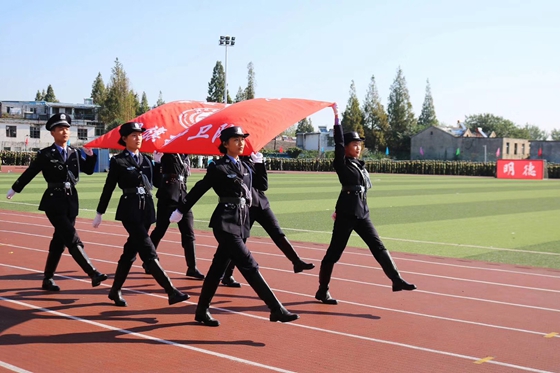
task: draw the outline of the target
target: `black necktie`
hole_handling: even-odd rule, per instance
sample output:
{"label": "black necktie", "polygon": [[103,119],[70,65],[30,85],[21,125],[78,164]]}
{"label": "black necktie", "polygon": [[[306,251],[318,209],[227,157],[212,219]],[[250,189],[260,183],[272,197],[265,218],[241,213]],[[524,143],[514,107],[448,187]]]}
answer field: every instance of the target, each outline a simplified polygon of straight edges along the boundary
{"label": "black necktie", "polygon": [[67,158],[66,154],[66,150],[63,148],[62,147],[61,154],[62,158],[65,163]]}
{"label": "black necktie", "polygon": [[133,154],[133,158],[135,161],[137,165],[139,163],[138,156],[135,154]]}

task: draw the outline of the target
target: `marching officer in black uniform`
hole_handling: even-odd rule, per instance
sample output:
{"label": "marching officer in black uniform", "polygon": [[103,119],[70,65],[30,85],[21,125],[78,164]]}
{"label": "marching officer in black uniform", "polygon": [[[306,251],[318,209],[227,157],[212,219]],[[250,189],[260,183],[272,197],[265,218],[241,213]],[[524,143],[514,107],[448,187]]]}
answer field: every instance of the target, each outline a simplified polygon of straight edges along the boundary
{"label": "marching officer in black uniform", "polygon": [[42,289],[50,291],[59,291],[60,289],[53,279],[54,274],[58,265],[65,247],[69,249],[70,254],[82,269],[91,278],[92,286],[96,287],[108,277],[97,271],[90,261],[84,250],[84,246],[75,229],[75,221],[79,211],[79,203],[78,194],[75,186],[79,180],[79,173],[83,172],[90,175],[94,172],[97,156],[88,148],[83,149],[85,156],[82,155],[80,150],[67,145],[70,134],[71,118],[68,114],[60,113],[52,116],[46,123],[46,129],[50,131],[54,139],[53,145],[40,150],[25,172],[19,177],[7,194],[7,198],[11,199],[15,193],[21,192],[24,188],[40,171],[48,185],[39,205],[39,210],[44,211],[55,230],[49,248],[42,285]]}
{"label": "marching officer in black uniform", "polygon": [[121,221],[129,236],[123,248],[123,253],[119,259],[112,286],[108,296],[117,306],[124,307],[128,305],[122,296],[121,289],[135,260],[137,252],[153,277],[168,295],[168,301],[170,305],[186,300],[190,297],[174,287],[166,273],[160,265],[156,251],[148,233],[151,224],[155,222],[155,211],[151,191],[153,183],[154,172],[158,172],[159,167],[155,166],[150,157],[139,152],[142,142],[142,134],[145,130],[140,123],[129,122],[122,125],[119,129],[120,136],[119,143],[127,148],[111,158],[108,175],[101,195],[93,225],[96,229],[100,224],[114,190],[117,185],[122,189],[123,193],[120,198],[115,219]]}
{"label": "marching officer in black uniform", "polygon": [[[250,227],[252,227],[255,221],[259,223],[272,239],[275,244],[282,252],[293,264],[294,273],[298,273],[307,270],[313,269],[315,265],[311,263],[307,263],[302,260],[286,237],[279,224],[279,223],[270,207],[270,203],[263,190],[253,186],[252,191],[252,204],[250,208]],[[267,178],[267,174],[264,156],[259,152],[248,157],[242,157],[243,161],[252,169],[253,174],[260,174]],[[229,287],[241,287],[240,283],[233,278],[234,263],[230,262],[225,272],[221,283]]]}
{"label": "marching officer in black uniform", "polygon": [[332,298],[328,290],[330,280],[334,265],[340,258],[346,246],[352,231],[356,231],[368,246],[371,252],[387,276],[392,282],[392,291],[411,290],[417,289],[415,285],[407,283],[400,275],[390,255],[380,238],[369,217],[369,209],[367,203],[367,190],[371,188],[371,182],[368,172],[364,166],[364,162],[358,159],[361,149],[363,139],[355,132],[343,133],[342,127],[339,122],[338,110],[335,106],[335,124],[334,129],[335,151],[334,168],[342,185],[342,189],[339,195],[333,216],[335,220],[331,241],[326,253],[321,263],[319,278],[319,288],[314,298],[326,304],[337,304],[337,300]]}
{"label": "marching officer in black uniform", "polygon": [[[156,249],[167,230],[170,224],[169,217],[178,208],[180,200],[184,202],[187,192],[186,181],[190,173],[190,161],[188,157],[178,154],[154,152],[154,160],[160,163],[160,172],[155,184],[158,189],[156,196],[158,200],[157,209],[157,218],[156,225],[150,235],[150,237]],[[178,224],[181,236],[181,243],[183,248],[187,266],[186,276],[192,277],[196,279],[203,280],[205,276],[197,269],[196,262],[195,240],[194,227],[194,219],[192,211],[188,210]],[[145,267],[146,273],[150,271]]]}
{"label": "marching officer in black uniform", "polygon": [[220,135],[221,143],[219,147],[220,151],[224,156],[209,165],[205,177],[196,183],[187,195],[185,204],[180,204],[178,211],[173,212],[170,219],[173,222],[179,221],[184,213],[189,210],[211,187],[219,197],[219,202],[210,220],[210,226],[218,243],[218,247],[202,287],[195,314],[195,320],[207,326],[219,326],[219,322],[210,315],[209,311],[210,303],[217,289],[227,264],[231,259],[249,284],[270,309],[270,321],[288,322],[296,320],[299,316],[286,310],[276,297],[260,273],[257,263],[245,244],[250,232],[250,225],[249,208],[251,204],[251,189],[253,185],[265,190],[267,182],[266,177],[252,173],[249,167],[240,160],[239,155],[243,152],[245,145],[245,139],[248,135],[237,125],[223,130]]}

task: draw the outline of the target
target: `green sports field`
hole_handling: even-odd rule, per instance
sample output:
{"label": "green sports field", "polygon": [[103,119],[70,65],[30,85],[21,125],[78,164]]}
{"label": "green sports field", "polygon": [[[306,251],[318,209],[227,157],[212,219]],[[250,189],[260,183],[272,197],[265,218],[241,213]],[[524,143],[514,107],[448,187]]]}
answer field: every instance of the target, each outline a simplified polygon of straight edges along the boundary
{"label": "green sports field", "polygon": [[[372,174],[373,187],[368,198],[372,220],[389,250],[395,252],[417,253],[560,269],[560,180],[529,181],[471,177]],[[290,240],[329,243],[332,226],[331,216],[340,187],[335,173],[269,173],[270,189],[267,193],[274,212]],[[0,189],[3,193],[0,202],[0,209],[37,212],[37,206],[45,187],[44,179],[40,175],[19,194],[9,201],[3,197],[18,175],[11,173],[0,173]],[[83,175],[78,186],[80,197],[81,217],[93,218],[106,175],[102,173],[91,176]],[[197,229],[206,229],[218,197],[210,190],[193,208]],[[120,190],[115,190],[112,202],[104,219],[113,219]],[[354,235],[348,245],[358,247],[365,247],[361,239]],[[189,177],[189,188],[202,177],[201,172]],[[256,236],[266,236],[262,228],[255,226],[251,233]]]}

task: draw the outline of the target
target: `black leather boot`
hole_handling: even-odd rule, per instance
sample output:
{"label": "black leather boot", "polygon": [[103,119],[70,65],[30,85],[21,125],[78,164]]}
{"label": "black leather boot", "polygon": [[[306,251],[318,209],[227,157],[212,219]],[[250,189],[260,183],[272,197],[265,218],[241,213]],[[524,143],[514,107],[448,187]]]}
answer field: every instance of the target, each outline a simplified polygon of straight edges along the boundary
{"label": "black leather boot", "polygon": [[257,270],[247,275],[243,274],[245,278],[261,300],[263,300],[270,310],[271,311],[269,320],[273,322],[288,322],[293,321],[299,318],[299,315],[290,312],[284,308],[284,307],[276,297],[258,270]]}
{"label": "black leather boot", "polygon": [[107,275],[101,273],[94,268],[89,258],[85,252],[84,247],[80,244],[76,244],[72,248],[68,248],[70,253],[76,262],[82,269],[91,279],[92,287],[96,287],[100,285],[102,281],[104,281],[108,278]]}
{"label": "black leather boot", "polygon": [[286,257],[291,261],[293,265],[294,273],[298,273],[304,270],[308,270],[312,269],[316,266],[311,263],[307,263],[302,260],[301,259],[291,244],[285,236],[281,236],[277,238],[276,237],[275,242],[278,247]]}
{"label": "black leather boot", "polygon": [[374,256],[380,265],[386,275],[392,282],[392,289],[394,292],[404,290],[409,290],[407,291],[415,290],[417,287],[413,284],[408,283],[401,277],[395,264],[392,259],[391,255],[386,249],[382,249],[374,252]]}
{"label": "black leather boot", "polygon": [[172,305],[181,302],[190,298],[190,296],[183,293],[174,287],[169,278],[161,266],[158,259],[154,259],[148,262],[148,267],[152,275],[161,287],[165,290],[168,295],[168,301],[169,305]]}
{"label": "black leather boot", "polygon": [[216,327],[220,325],[219,321],[215,319],[210,315],[209,311],[210,303],[219,285],[220,280],[217,275],[215,279],[211,274],[212,266],[209,271],[209,276],[206,277],[203,284],[197,305],[195,313],[195,321],[207,326]]}
{"label": "black leather boot", "polygon": [[44,278],[42,284],[42,289],[48,291],[56,291],[56,292],[60,291],[60,288],[55,282],[52,278]]}
{"label": "black leather boot", "polygon": [[121,307],[126,307],[127,303],[122,296],[121,289],[125,281],[132,266],[132,262],[128,262],[124,263],[119,261],[116,269],[112,286],[108,296],[108,298],[114,302],[116,306]]}
{"label": "black leather boot", "polygon": [[241,284],[235,280],[233,276],[233,272],[235,267],[235,264],[231,261],[230,261],[223,275],[221,283],[226,286],[229,287],[240,288]]}
{"label": "black leather boot", "polygon": [[205,276],[195,267],[196,268],[188,268],[186,274],[187,277],[192,277],[198,280],[204,280]]}
{"label": "black leather boot", "polygon": [[321,265],[319,275],[319,288],[316,293],[315,298],[325,304],[335,305],[338,303],[336,299],[332,298],[328,290],[331,277],[334,266],[334,263],[326,263],[322,262]]}
{"label": "black leather boot", "polygon": [[53,277],[62,255],[62,252],[54,251],[49,250],[45,266],[44,273],[44,278],[42,284],[42,289],[49,291],[60,291],[60,287],[54,282]]}

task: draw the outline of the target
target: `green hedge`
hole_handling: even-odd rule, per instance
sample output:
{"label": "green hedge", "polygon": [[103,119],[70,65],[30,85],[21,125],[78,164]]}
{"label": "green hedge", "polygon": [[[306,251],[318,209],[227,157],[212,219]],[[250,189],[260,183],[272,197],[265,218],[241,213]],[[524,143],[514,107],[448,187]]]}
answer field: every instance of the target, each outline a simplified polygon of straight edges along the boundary
{"label": "green hedge", "polygon": [[[367,170],[371,173],[423,174],[428,175],[450,175],[473,176],[482,176],[495,177],[496,167],[496,162],[441,161],[431,160],[422,161],[418,160],[404,161],[378,160],[369,160],[365,162]],[[332,160],[326,159],[296,159],[268,158],[267,165],[269,170],[284,171],[334,171],[332,164]],[[560,164],[548,164],[548,178],[560,178]]]}

